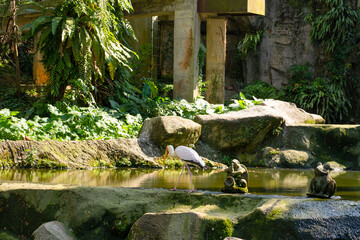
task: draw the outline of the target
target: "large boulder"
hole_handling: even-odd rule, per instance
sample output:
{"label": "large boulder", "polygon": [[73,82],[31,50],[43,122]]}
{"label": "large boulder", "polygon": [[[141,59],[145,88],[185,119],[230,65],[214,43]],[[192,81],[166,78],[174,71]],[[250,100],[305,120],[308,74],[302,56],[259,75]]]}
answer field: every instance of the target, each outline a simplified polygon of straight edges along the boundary
{"label": "large boulder", "polygon": [[161,167],[156,161],[162,154],[160,147],[145,139],[115,139],[113,140],[99,140],[77,141],[66,141],[62,142],[54,141],[0,141],[0,167],[28,167],[49,168],[82,168],[105,167],[122,167],[126,166]]}
{"label": "large boulder", "polygon": [[360,206],[357,202],[329,200],[330,201],[322,201],[299,199],[273,199],[264,204],[242,219],[236,232],[239,232],[244,239],[311,239],[357,239],[360,235]]}
{"label": "large boulder", "polygon": [[56,221],[52,221],[43,224],[37,229],[33,232],[32,236],[34,240],[75,240],[75,239],[72,235],[72,234],[63,223]]}
{"label": "large boulder", "polygon": [[206,214],[190,211],[191,212],[175,213],[147,213],[137,220],[132,227],[128,236],[128,239],[137,240],[149,240],[156,239],[160,240],[177,239],[221,239],[231,235],[233,231],[233,225],[229,219],[219,218],[209,218]]}
{"label": "large boulder", "polygon": [[296,124],[303,123],[313,124],[317,123],[318,124],[325,123],[325,119],[323,119],[320,115],[314,114],[309,113],[300,108],[296,108],[298,107],[293,103],[277,100],[270,99],[266,99],[266,100],[259,104],[261,105],[270,107],[279,112],[283,117],[286,125]]}
{"label": "large boulder", "polygon": [[148,139],[155,144],[159,145],[168,145],[170,144],[176,146],[183,145],[187,146],[191,144],[195,144],[199,138],[201,133],[201,125],[198,124],[191,120],[190,120],[175,116],[164,116],[162,117],[158,117],[147,119],[145,120],[141,129],[139,133],[138,138],[142,139]]}
{"label": "large boulder", "polygon": [[227,150],[236,149],[236,151],[244,152],[253,152],[262,142],[267,135],[275,133],[281,126],[283,122],[283,118],[280,113],[270,107],[264,106],[257,106],[237,112],[232,112],[220,115],[199,115],[193,120],[202,126],[201,139],[203,142],[218,150]]}

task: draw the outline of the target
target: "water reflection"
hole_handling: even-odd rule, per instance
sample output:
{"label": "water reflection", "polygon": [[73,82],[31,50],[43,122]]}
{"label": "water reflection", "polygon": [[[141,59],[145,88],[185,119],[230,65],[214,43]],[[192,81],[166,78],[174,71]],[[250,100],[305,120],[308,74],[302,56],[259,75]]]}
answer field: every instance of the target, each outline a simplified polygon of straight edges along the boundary
{"label": "water reflection", "polygon": [[[73,184],[87,186],[139,187],[148,188],[173,188],[180,174],[180,170],[133,169],[124,169],[108,170],[104,169],[86,170],[46,170],[23,169],[19,170],[0,170],[0,181],[12,181],[35,182]],[[304,196],[313,177],[313,170],[275,169],[249,168],[249,192],[253,194],[275,194],[293,196]],[[343,199],[360,200],[360,172],[356,171],[346,171],[348,172],[330,173],[337,183],[337,190],[335,194]],[[223,186],[223,182],[226,177],[226,173],[222,170],[211,170],[209,171],[193,170],[193,180],[195,188],[200,190],[219,191]],[[190,189],[190,179],[188,174],[183,174],[177,189]]]}

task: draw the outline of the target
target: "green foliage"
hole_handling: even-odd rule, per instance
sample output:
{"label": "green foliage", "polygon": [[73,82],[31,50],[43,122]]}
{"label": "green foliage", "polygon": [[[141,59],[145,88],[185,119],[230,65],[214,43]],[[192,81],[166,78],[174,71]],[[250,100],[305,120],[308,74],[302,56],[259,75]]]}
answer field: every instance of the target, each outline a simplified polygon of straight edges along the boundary
{"label": "green foliage", "polygon": [[[47,106],[51,116],[42,118],[37,116],[30,120],[14,117],[18,112],[11,112],[7,109],[0,110],[0,139],[17,140],[21,140],[25,136],[29,137],[33,140],[59,140],[63,141],[70,140],[110,139],[123,138],[129,138],[136,137],[142,123],[142,118],[139,116],[133,116],[126,114],[121,115],[114,110],[102,109],[90,107],[84,108],[80,108],[76,106],[71,107],[64,104],[57,104],[57,106],[49,105]],[[116,119],[121,118],[121,120]]]}
{"label": "green foliage", "polygon": [[121,75],[120,78],[116,79],[115,77],[115,79],[120,82],[125,80],[132,84],[133,85],[138,88],[142,88],[141,87],[146,79],[147,78],[143,76],[149,76],[149,67],[152,50],[151,44],[149,42],[147,45],[141,46],[137,52],[137,56],[133,56],[129,59],[128,66],[129,64],[131,70],[127,69],[126,69],[117,75]]}
{"label": "green foliage", "polygon": [[8,87],[2,90],[1,88],[0,93],[1,96],[0,101],[0,109],[3,108],[7,108],[13,111],[17,111],[24,110],[31,107],[31,105],[37,98],[37,93],[31,90],[22,91],[22,92],[16,90],[16,88],[12,87]]}
{"label": "green foliage", "polygon": [[[311,26],[311,40],[323,47],[328,56],[326,62],[326,69],[322,77],[326,79],[327,85],[320,78],[315,82],[327,89],[323,91],[319,94],[318,99],[322,98],[322,93],[331,95],[326,98],[333,99],[325,103],[324,109],[328,104],[335,114],[332,118],[328,116],[333,121],[341,121],[345,116],[354,114],[353,107],[359,104],[357,89],[360,83],[359,79],[355,78],[354,70],[356,69],[359,63],[358,55],[360,50],[358,43],[360,39],[359,23],[360,21],[360,11],[354,9],[349,1],[339,0],[318,0],[313,14],[309,14],[305,19]],[[307,100],[310,108],[313,104],[312,101]],[[320,112],[326,111],[322,109]]]}
{"label": "green foliage", "polygon": [[257,105],[262,102],[262,101],[255,98],[254,100],[250,100],[246,99],[246,98],[243,93],[240,92],[239,95],[239,99],[232,99],[233,103],[228,106],[228,108],[232,111],[237,111],[249,108],[253,106]]}
{"label": "green foliage", "polygon": [[231,166],[232,162],[233,157],[232,159],[230,156],[224,155],[222,161],[222,163],[228,166]]}
{"label": "green foliage", "polygon": [[5,73],[10,73],[14,71],[14,65],[12,64],[12,60],[10,56],[10,47],[8,43],[4,44],[0,44],[0,77],[5,77]]}
{"label": "green foliage", "polygon": [[348,115],[351,106],[342,88],[337,83],[330,82],[323,78],[318,77],[314,78],[312,73],[307,69],[311,66],[308,64],[303,65],[296,65],[292,66],[291,71],[293,75],[288,85],[285,86],[284,91],[285,91],[287,100],[296,103],[298,107],[303,108],[304,110],[318,114],[324,117],[326,121],[332,123],[341,121],[344,117]]}
{"label": "green foliage", "polygon": [[180,116],[184,118],[191,119],[195,118],[195,116],[200,115],[206,115],[218,113],[218,114],[225,113],[228,109],[222,105],[215,104],[211,104],[201,98],[197,98],[194,103],[190,103],[183,99],[182,100],[164,101],[159,105],[158,111],[160,116]]}
{"label": "green foliage", "polygon": [[202,77],[203,75],[203,70],[205,66],[206,62],[206,49],[205,45],[201,42],[200,41],[200,46],[198,55],[199,69],[199,76]]}
{"label": "green foliage", "polygon": [[339,48],[352,43],[351,39],[357,38],[357,32],[356,25],[359,21],[359,13],[351,7],[351,3],[343,0],[319,0],[318,2],[322,3],[321,8],[318,8],[317,15],[310,14],[304,19],[311,24],[311,37],[312,41],[319,43],[325,47],[326,52],[331,53],[335,52]]}
{"label": "green foliage", "polygon": [[246,85],[244,89],[241,91],[247,99],[252,99],[250,98],[255,97],[259,99],[283,99],[283,91],[279,90],[272,86],[267,83],[260,80],[256,80]]}
{"label": "green foliage", "polygon": [[200,42],[200,46],[198,55],[199,69],[198,88],[199,94],[200,96],[204,96],[207,88],[206,87],[208,83],[208,81],[204,82],[203,79],[203,72],[206,62],[206,48],[204,44]]}
{"label": "green foliage", "polygon": [[262,39],[262,37],[265,33],[265,30],[257,30],[255,31],[246,33],[245,37],[239,42],[238,46],[241,58],[245,58],[250,52],[255,53],[257,52],[257,48],[260,43]]}
{"label": "green foliage", "polygon": [[[131,32],[129,25],[122,17],[122,12],[132,10],[131,3],[127,0],[65,0],[54,9],[44,9],[43,15],[39,17],[32,23],[23,28],[29,29],[29,37],[40,33],[38,47],[43,55],[43,63],[49,76],[49,97],[52,102],[63,99],[66,87],[70,84],[72,91],[77,92],[77,96],[87,103],[94,103],[93,94],[96,90],[94,84],[96,80],[105,78],[106,71],[113,79],[117,67],[128,67],[127,61],[130,56],[131,51],[114,36],[119,34],[119,32]],[[116,13],[115,9],[120,9]]]}
{"label": "green foliage", "polygon": [[[113,100],[109,101],[113,109],[102,108],[70,106],[64,103],[57,102],[57,105],[42,104],[38,103],[37,109],[46,109],[48,112],[41,112],[41,114],[48,117],[41,117],[37,115],[30,119],[18,117],[19,112],[10,111],[9,109],[4,109],[0,110],[0,139],[15,140],[22,140],[26,136],[33,140],[58,140],[62,141],[73,140],[107,139],[126,138],[136,138],[141,127],[143,119],[147,117],[164,116],[180,116],[188,119],[192,119],[199,114],[205,115],[226,113],[232,111],[238,111],[258,104],[261,101],[252,101],[245,99],[241,93],[240,100],[234,100],[234,103],[227,106],[219,104],[211,104],[199,97],[194,103],[189,103],[185,100],[181,100],[171,101],[170,99],[159,97],[156,93],[156,86],[149,82],[147,86],[148,89],[143,89],[141,98],[134,97],[136,95],[129,95],[127,102],[120,104]],[[131,84],[127,87],[131,88]]]}

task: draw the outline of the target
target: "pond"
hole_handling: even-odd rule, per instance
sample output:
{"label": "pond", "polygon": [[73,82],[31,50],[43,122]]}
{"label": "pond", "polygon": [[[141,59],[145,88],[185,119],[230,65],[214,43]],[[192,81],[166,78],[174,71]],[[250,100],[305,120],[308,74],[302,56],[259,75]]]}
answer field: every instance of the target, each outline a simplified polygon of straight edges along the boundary
{"label": "pond", "polygon": [[[180,174],[180,170],[138,169],[106,169],[84,170],[47,170],[21,169],[15,170],[12,169],[8,170],[0,170],[0,181],[17,181],[60,184],[72,184],[84,186],[140,187],[143,188],[173,188]],[[314,174],[312,169],[307,170],[289,169],[279,169],[249,168],[249,192],[252,194],[273,194],[291,196],[304,196],[308,191],[308,187]],[[343,172],[334,172],[330,174],[337,181],[337,190],[334,196],[339,196],[343,199],[360,201],[360,171],[345,171]],[[193,181],[196,189],[219,192],[223,186],[223,182],[226,177],[226,173],[222,170],[209,170],[205,171],[193,169]],[[178,185],[178,189],[190,189],[190,184],[189,174],[184,173]]]}

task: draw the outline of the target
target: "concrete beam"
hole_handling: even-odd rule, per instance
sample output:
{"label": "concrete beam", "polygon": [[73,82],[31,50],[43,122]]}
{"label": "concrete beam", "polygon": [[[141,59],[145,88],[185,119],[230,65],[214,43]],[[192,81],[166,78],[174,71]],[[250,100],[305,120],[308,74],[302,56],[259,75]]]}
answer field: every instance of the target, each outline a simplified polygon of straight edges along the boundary
{"label": "concrete beam", "polygon": [[199,75],[198,62],[198,54],[200,43],[200,17],[194,9],[175,11],[174,34],[174,75],[173,73],[174,81],[174,93],[173,95],[174,99],[180,98],[185,99],[190,102],[193,102],[198,95],[198,91],[197,84]]}
{"label": "concrete beam", "polygon": [[215,0],[198,0],[198,13],[207,13],[230,14],[244,14],[265,15],[265,0],[221,0],[223,1]]}
{"label": "concrete beam", "polygon": [[[197,4],[197,0],[131,0],[134,11],[131,14],[126,16],[128,18],[140,17],[157,16],[168,15],[174,13],[175,11],[189,9],[193,9],[193,6]],[[195,7],[194,12],[196,9]]]}
{"label": "concrete beam", "polygon": [[206,95],[206,100],[211,103],[218,104],[223,104],[225,97],[225,71],[226,49],[226,18],[222,18],[218,19],[207,19],[207,27],[206,44],[207,48],[206,57],[206,81],[209,82],[207,86]]}
{"label": "concrete beam", "polygon": [[265,15],[265,0],[199,0],[132,0],[132,4],[134,9],[134,12],[126,16],[128,18],[140,17],[157,16],[167,15],[179,10],[189,9],[195,4],[197,4],[197,9],[196,9],[198,13],[206,13],[229,14],[244,14]]}

